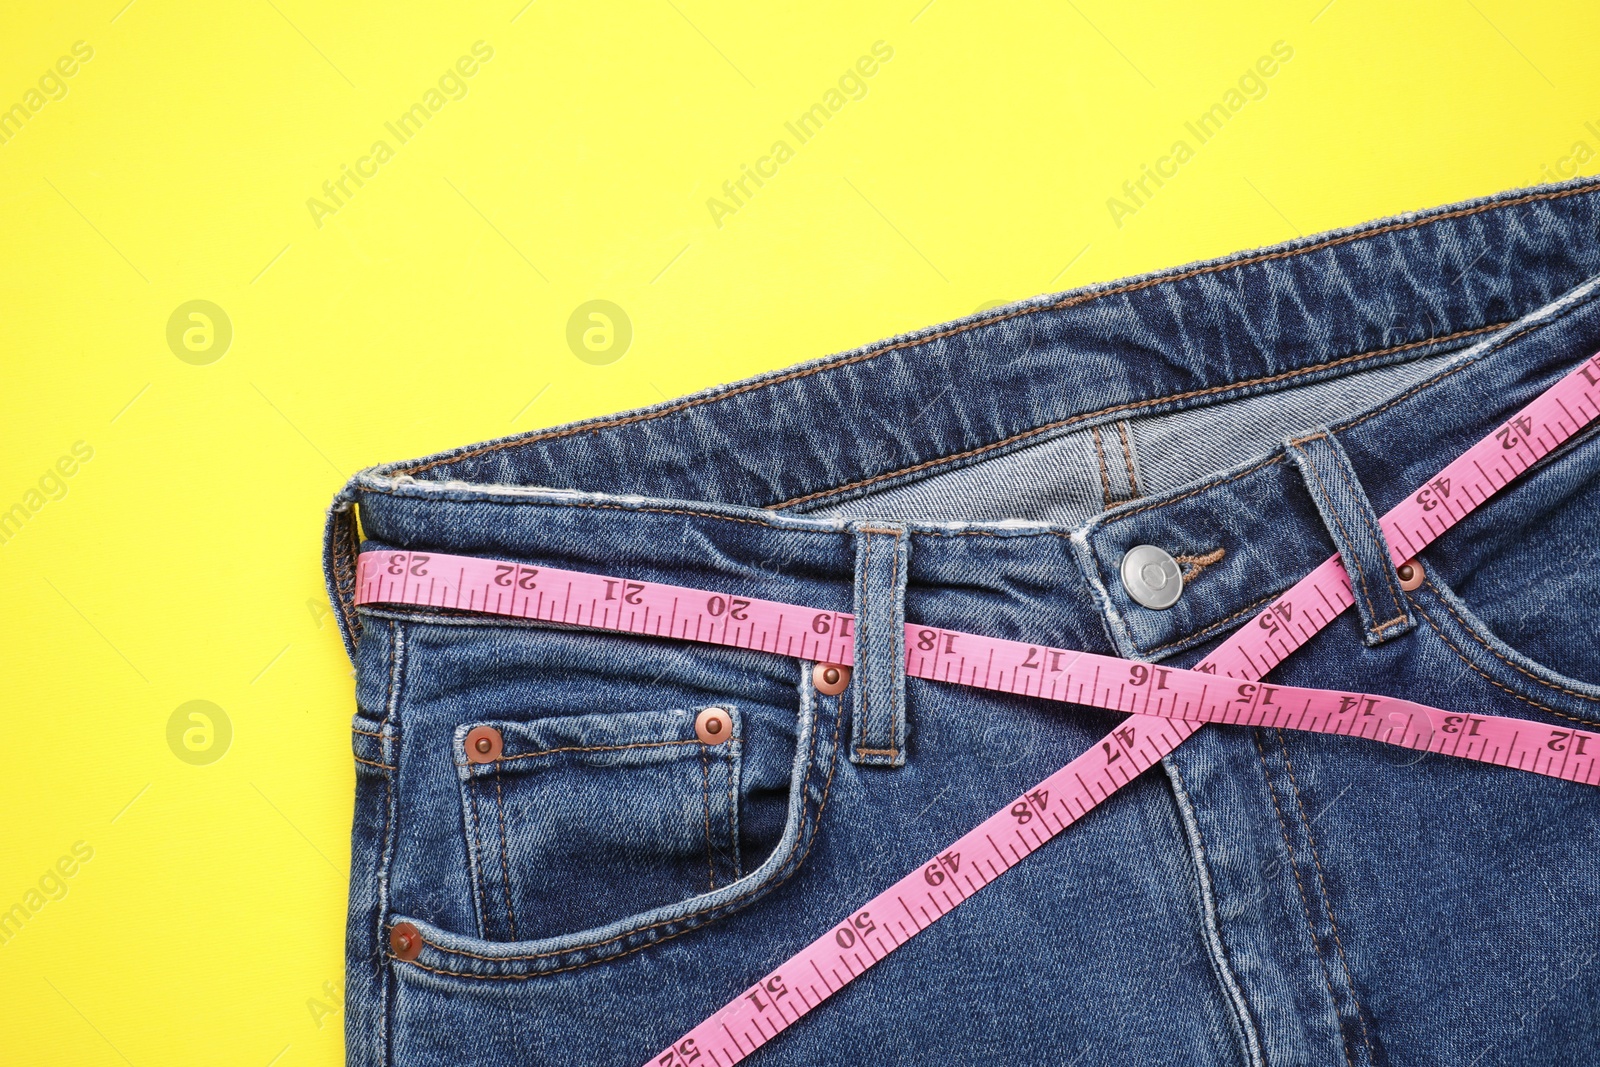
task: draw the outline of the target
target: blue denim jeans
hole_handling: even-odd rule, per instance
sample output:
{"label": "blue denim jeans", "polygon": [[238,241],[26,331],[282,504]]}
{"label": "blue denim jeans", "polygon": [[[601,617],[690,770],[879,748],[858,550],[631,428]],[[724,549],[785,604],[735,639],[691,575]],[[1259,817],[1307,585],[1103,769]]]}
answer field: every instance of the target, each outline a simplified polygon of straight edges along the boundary
{"label": "blue denim jeans", "polygon": [[[363,471],[334,501],[326,543],[328,582],[356,668],[356,775],[346,997],[352,1065],[600,1064],[636,1067],[847,913],[1104,735],[1118,715],[906,677],[894,638],[905,621],[1186,665],[1330,554],[1379,562],[1357,604],[1276,670],[1284,683],[1358,689],[1548,724],[1600,722],[1600,435],[1579,435],[1424,551],[1422,586],[1403,591],[1374,549],[1373,520],[1600,345],[1600,183],[1580,181],[1409,215],[1261,251],[1022,303],[678,401]],[[1107,803],[751,1057],[752,1064],[1472,1065],[1593,1063],[1600,1030],[1600,792],[1558,780],[1326,735],[1210,725]],[[481,555],[856,612],[863,632],[855,679],[837,696],[816,691],[801,663],[775,655],[435,610],[353,608],[353,555],[364,546]],[[1163,548],[1185,574],[1178,603],[1158,611],[1129,596],[1118,563],[1137,544]],[[463,737],[480,723],[502,730],[503,759],[470,764]],[[726,707],[734,738],[713,748],[696,741],[695,715]],[[427,943],[411,962],[390,956],[388,930],[414,922]]]}

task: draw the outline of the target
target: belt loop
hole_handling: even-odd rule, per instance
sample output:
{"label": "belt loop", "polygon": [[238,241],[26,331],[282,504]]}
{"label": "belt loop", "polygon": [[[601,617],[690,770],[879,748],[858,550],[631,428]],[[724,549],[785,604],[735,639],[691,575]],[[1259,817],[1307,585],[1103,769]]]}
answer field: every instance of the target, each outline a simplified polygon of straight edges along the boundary
{"label": "belt loop", "polygon": [[1338,550],[1349,580],[1363,627],[1365,644],[1375,646],[1409,631],[1417,624],[1409,609],[1409,599],[1402,587],[1378,516],[1356,476],[1347,454],[1325,427],[1314,434],[1287,440],[1286,450],[1299,469],[1321,517]]}
{"label": "belt loop", "polygon": [[897,767],[904,765],[906,744],[904,610],[910,543],[904,526],[878,521],[872,525],[853,526],[856,551],[854,598],[855,626],[851,760],[857,764]]}

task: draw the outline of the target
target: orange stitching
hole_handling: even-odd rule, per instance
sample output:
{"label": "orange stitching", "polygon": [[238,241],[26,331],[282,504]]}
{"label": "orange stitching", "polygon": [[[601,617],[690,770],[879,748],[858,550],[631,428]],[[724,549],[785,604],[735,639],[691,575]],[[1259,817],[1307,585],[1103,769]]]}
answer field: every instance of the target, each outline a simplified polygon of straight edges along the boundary
{"label": "orange stitching", "polygon": [[1222,559],[1225,555],[1225,548],[1219,547],[1211,552],[1201,555],[1183,555],[1174,557],[1175,562],[1185,565],[1181,575],[1184,582],[1190,582],[1208,567]]}
{"label": "orange stitching", "polygon": [[[1532,323],[1523,329],[1502,339],[1495,347],[1482,353],[1471,363],[1453,367],[1417,384],[1378,407],[1340,426],[1341,429],[1350,429],[1382,413],[1422,391],[1466,369],[1493,352],[1498,351],[1529,333],[1549,323]],[[1250,474],[1281,461],[1282,455],[1273,455],[1226,478],[1209,482],[1184,494],[1130,509],[1122,510],[1108,518],[1105,524],[1121,521],[1148,510],[1162,508]],[[1508,321],[1380,351],[1368,355],[1381,355],[1418,345],[1447,342],[1468,335],[1496,331],[1512,324]],[[1256,384],[1248,381],[1242,385]]]}
{"label": "orange stitching", "polygon": [[[1340,425],[1339,429],[1348,430],[1384,412],[1424,390],[1474,365],[1481,359],[1504,348],[1525,336],[1545,326],[1552,325],[1556,319],[1544,322],[1532,322],[1522,329],[1501,339],[1494,347],[1483,352],[1470,363],[1459,365],[1443,371],[1431,378],[1421,382],[1376,408]],[[1562,312],[1563,316],[1574,309],[1570,307]],[[1510,325],[1509,321],[1500,326]]]}
{"label": "orange stitching", "polygon": [[[612,751],[639,748],[699,744],[698,739],[625,744],[621,745],[577,746],[562,747],[503,757],[496,763],[568,752]],[[458,766],[470,766],[471,764],[458,764]]]}
{"label": "orange stitching", "polygon": [[[859,587],[861,607],[857,620],[857,631],[859,638],[859,646],[864,650],[870,646],[869,628],[872,612],[868,607],[870,573],[870,555],[874,537],[868,536],[865,540]],[[854,741],[853,746],[856,755],[862,755],[861,745],[865,742],[867,733],[871,691],[874,683],[869,668],[858,682],[855,720],[853,724]]]}
{"label": "orange stitching", "polygon": [[382,731],[367,731],[354,726],[352,726],[353,732],[366,736],[381,738],[383,737]]}
{"label": "orange stitching", "polygon": [[738,821],[734,790],[735,770],[734,764],[735,752],[730,744],[727,753],[727,785],[730,852],[735,880],[743,876],[742,863],[742,851],[738,835]]}
{"label": "orange stitching", "polygon": [[[1307,468],[1319,486],[1328,504],[1328,508],[1344,544],[1352,545],[1351,558],[1346,564],[1348,571],[1348,563],[1354,563],[1361,586],[1362,598],[1365,602],[1368,617],[1377,614],[1373,607],[1365,573],[1359,554],[1353,551],[1353,542],[1343,524],[1339,513],[1333,506],[1331,495],[1321,476],[1314,458],[1297,442],[1294,447],[1307,456]],[[1326,434],[1317,434],[1305,439],[1307,441],[1326,437]]]}
{"label": "orange stitching", "polygon": [[[758,885],[727,901],[681,917],[668,919],[597,942],[541,953],[511,956],[490,956],[427,942],[442,953],[463,956],[495,962],[540,959],[598,948],[666,925],[694,920],[715,911],[726,909],[752,895],[776,888],[794,874],[803,864],[815,842],[815,832],[789,873],[765,885]],[[815,817],[818,826],[829,796],[839,754],[838,737],[843,715],[841,706],[836,712],[829,771],[822,797],[816,808]],[[809,816],[803,783],[801,793],[801,826],[789,856],[778,866],[778,871],[789,864],[805,833],[805,824]],[[538,975],[560,973],[553,970],[520,975],[502,975],[490,976],[443,971],[436,972],[474,978],[526,978]],[[806,781],[811,780],[818,730],[813,728],[811,746],[808,753]],[[685,929],[631,949],[620,956],[669,939],[689,930]],[[581,967],[604,960],[595,960],[573,966]],[[836,704],[842,704],[842,699],[834,697]],[[700,924],[688,929],[698,929]],[[570,967],[559,970],[575,969]]]}
{"label": "orange stitching", "polygon": [[477,779],[469,779],[466,784],[466,788],[476,850],[476,886],[479,905],[479,913],[486,922],[488,906],[485,887],[486,877],[482,869],[482,863],[484,851],[483,847],[477,797]]}
{"label": "orange stitching", "polygon": [[[955,454],[899,471],[873,477],[873,478],[768,506],[769,509],[781,509],[816,497],[829,495],[904,473],[908,473],[944,462],[969,457],[1015,441],[1071,423],[1109,413],[1119,408],[1113,407],[1038,428],[1014,436],[964,453]],[[1508,327],[1514,320],[1507,320],[1502,322],[1464,330],[1447,335],[1407,343],[1350,357],[1309,368],[1303,368],[1299,373],[1334,367],[1362,356],[1380,356],[1431,344],[1442,343],[1468,336],[1492,332]],[[1349,429],[1383,413],[1395,406],[1461,371],[1473,364],[1466,364],[1448,369],[1433,377],[1418,383],[1380,406],[1342,425],[1342,428]],[[1399,225],[1416,225],[1453,218],[1498,206],[1509,207],[1539,199],[1555,199],[1593,190],[1585,189],[1569,190],[1551,194],[1538,194],[1493,205],[1485,205],[1476,209],[1466,209],[1462,212],[1446,214]],[[346,613],[346,617],[353,634],[359,634],[361,626],[357,611],[353,601],[353,594],[347,590],[353,590],[353,571],[349,581],[336,581]],[[1163,507],[1204,491],[1209,486],[1167,500],[1126,511],[1107,520],[1107,524],[1125,519],[1152,508]],[[1498,351],[1548,323],[1537,322],[1530,324],[1523,329],[1502,339],[1495,347],[1481,354],[1480,359],[1492,352]],[[767,526],[771,525],[753,520],[691,511],[677,511],[673,509],[640,509],[668,513],[682,513],[708,518],[722,519]],[[351,556],[341,556],[336,553],[334,561],[337,580],[340,571],[351,571]],[[940,532],[936,536],[999,536],[988,531],[962,531]],[[1198,394],[1190,393],[1127,406],[1147,406],[1151,403],[1159,403],[1171,399],[1181,399]],[[560,436],[586,429],[602,430],[605,426],[591,424],[554,434]],[[1236,383],[1222,388],[1270,383],[1275,378],[1268,378]],[[1361,236],[1376,236],[1389,231],[1385,229],[1374,231],[1367,231],[1354,235],[1349,235],[1349,239]],[[1273,457],[1265,463],[1253,466],[1235,477],[1240,477],[1262,466],[1277,462],[1279,457]],[[984,325],[1003,320],[1012,316],[1006,314],[973,325]],[[581,504],[575,506],[598,507],[608,507],[619,510],[630,510],[611,505],[599,505]],[[472,453],[437,462],[452,462],[456,459],[467,458],[478,453]],[[1054,536],[1071,536],[1057,531],[1043,531]],[[494,447],[506,447],[517,442],[505,442]],[[719,394],[718,397],[705,398],[704,402],[732,394]],[[353,534],[353,524],[346,520],[346,526]],[[427,467],[411,468],[410,473],[414,473]],[[1234,266],[1253,261],[1234,261]],[[1327,245],[1322,245],[1305,249],[1307,252]],[[1223,484],[1234,479],[1230,478],[1214,484]],[[519,442],[525,444],[535,439],[530,439]],[[656,415],[666,414],[668,411],[660,411]],[[1275,255],[1264,258],[1279,258]],[[1175,277],[1165,280],[1180,280]]]}
{"label": "orange stitching", "polygon": [[[899,677],[899,684],[893,683],[897,671],[891,666],[891,714],[889,726],[891,737],[891,758],[898,759],[898,741],[905,713],[904,700],[904,676]],[[890,596],[900,602],[903,617],[903,599],[899,591],[898,565],[900,550],[897,531],[897,540],[893,547]],[[904,629],[902,617],[897,639],[901,646],[899,664],[904,665],[903,637]],[[895,632],[891,629],[891,644],[895,643]]]}
{"label": "orange stitching", "polygon": [[[1412,601],[1419,613],[1435,631],[1443,642],[1470,668],[1491,684],[1517,699],[1538,709],[1567,720],[1589,726],[1596,725],[1593,721],[1571,714],[1560,711],[1538,702],[1518,692],[1494,678],[1473,662],[1445,635],[1439,626],[1419,603]],[[1594,699],[1583,694],[1572,694],[1587,699]],[[1551,683],[1540,683],[1549,686]]]}
{"label": "orange stitching", "polygon": [[1103,447],[1100,427],[1098,425],[1092,428],[1092,438],[1097,456],[1102,487],[1102,496],[1103,506],[1108,509],[1112,506],[1108,467]]}
{"label": "orange stitching", "polygon": [[709,773],[705,745],[700,747],[700,760],[702,764],[703,780],[703,803],[706,853],[708,868],[708,891],[716,889],[715,874],[712,855],[712,838],[709,817]]}
{"label": "orange stitching", "polygon": [[1143,495],[1138,484],[1126,420],[1120,420],[1116,423],[1124,456],[1131,495],[1130,499],[1135,499]]}
{"label": "orange stitching", "polygon": [[1201,495],[1221,486],[1248,476],[1283,461],[1285,457],[1281,454],[1274,454],[1258,461],[1227,477],[1207,483],[1177,496],[1145,504],[1138,507],[1118,511],[1112,514],[1104,521],[1103,526],[1108,527],[1115,523],[1123,521],[1137,514],[1166,507],[1197,495]]}
{"label": "orange stitching", "polygon": [[[1335,367],[1352,360],[1382,356],[1408,349],[1498,330],[1510,325],[1510,320],[1360,354],[1272,377],[1235,382],[1203,390],[1110,407],[1043,426],[964,452],[934,459],[918,465],[764,507],[776,511],[817,497],[829,495],[950,461],[968,458],[1034,435],[1124,409],[1149,406],[1220,390],[1267,384],[1282,378]],[[1284,457],[1275,454],[1223,480],[1212,482],[1178,496],[1118,512],[1104,521],[1106,526],[1146,511],[1166,507],[1279,462]],[[562,502],[560,506],[682,515],[775,528],[772,523],[750,518],[679,508],[636,507],[586,502]],[[1071,533],[1056,530],[1000,532],[981,530],[920,530],[916,536],[1053,536],[1070,538]],[[1466,368],[1456,367],[1414,386],[1387,403],[1342,426],[1348,428],[1358,425],[1430,386]],[[1502,340],[1499,349],[1546,323],[1536,323]],[[485,499],[474,502],[518,506],[528,502],[519,500]],[[779,531],[786,533],[815,533],[845,535],[848,531]],[[395,495],[389,490],[368,489],[373,495]],[[352,603],[349,609],[352,615],[360,613]]]}
{"label": "orange stitching", "polygon": [[[666,920],[634,932],[638,933],[674,922],[694,919],[713,911],[725,909],[755,893],[777,889],[801,869],[820,833],[820,819],[828,798],[838,761],[838,736],[842,713],[841,708],[836,720],[832,742],[833,748],[829,772],[821,800],[816,809],[817,826],[806,848],[791,870],[765,887],[757,887],[716,907],[675,920]],[[535,971],[518,974],[487,975],[438,969],[413,960],[405,962],[436,974],[483,980],[522,980],[548,976],[615,960],[672,939],[702,927],[701,923],[652,940],[603,959],[581,962],[545,971]],[[545,956],[585,950],[632,936],[625,934],[598,944],[531,956],[489,956],[445,947],[432,942],[425,942],[443,953],[464,956],[495,962],[538,958]],[[398,960],[391,952],[390,958]]]}
{"label": "orange stitching", "polygon": [[502,850],[502,867],[505,886],[505,900],[509,927],[513,940],[519,939],[515,922],[512,901],[512,890],[510,880],[505,809],[499,761],[495,761],[495,781],[497,793]]}
{"label": "orange stitching", "polygon": [[1440,602],[1451,614],[1465,631],[1488,651],[1514,670],[1540,685],[1568,695],[1592,702],[1600,703],[1600,697],[1566,688],[1539,677],[1498,652],[1478,635],[1473,627],[1465,621],[1425,574],[1425,580]]}
{"label": "orange stitching", "polygon": [[1199,630],[1146,651],[1145,655],[1150,656],[1198,638],[1202,638],[1228,626],[1232,621],[1255,610],[1264,604],[1276,598],[1280,594],[1274,593],[1258,599],[1226,617]]}
{"label": "orange stitching", "polygon": [[[1211,895],[1217,949],[1229,977],[1236,977],[1226,941],[1222,934],[1220,904],[1214,889]],[[1206,848],[1204,834],[1198,818],[1194,818],[1192,825],[1200,863],[1204,868],[1206,881],[1213,887],[1218,884]],[[1243,1029],[1247,1029],[1260,1043],[1255,1021],[1250,1013],[1248,1001],[1233,1006]],[[1186,783],[1176,760],[1170,761],[1163,759],[1164,766],[1177,781],[1179,787],[1186,800],[1191,796]],[[1203,912],[1205,893],[1197,886],[1197,894],[1201,899]]]}
{"label": "orange stitching", "polygon": [[873,359],[890,352],[919,347],[952,336],[1022,316],[1081,305],[1108,297],[1271,261],[1292,258],[1363,239],[1534,202],[1553,200],[1595,191],[1590,186],[1528,195],[1353,232],[1299,248],[1285,249],[1208,265],[1089,293],[1074,294],[1052,304],[1017,309],[935,333],[738,386],[710,396],[691,398],[648,412],[580,424],[528,437],[505,441],[400,470],[400,474],[413,474],[499,450],[641,421],[648,421],[747,392],[782,384],[829,370]]}
{"label": "orange stitching", "polygon": [[391,771],[395,769],[392,765],[372,761],[364,759],[358,756],[351,756],[355,761],[368,766]]}
{"label": "orange stitching", "polygon": [[1341,941],[1323,868],[1315,842],[1310,820],[1305,809],[1285,737],[1282,728],[1275,728],[1285,760],[1297,806],[1299,810],[1318,877],[1325,912],[1329,920],[1338,955],[1350,989],[1350,994],[1357,1010],[1363,1039],[1371,1059],[1374,1054],[1365,1018],[1366,1011],[1360,1001],[1356,991],[1356,983],[1352,973]]}
{"label": "orange stitching", "polygon": [[[1353,495],[1360,499],[1366,506],[1357,508],[1374,543],[1382,549],[1382,559],[1389,559],[1388,545],[1381,532],[1375,523],[1370,501],[1366,500],[1364,491],[1357,481],[1348,463],[1341,455],[1334,454],[1333,463]],[[1406,620],[1407,614],[1398,592],[1398,579],[1392,567],[1388,567],[1384,573],[1385,583],[1398,614],[1386,622],[1374,625],[1374,633],[1380,633],[1384,628]],[[1337,444],[1330,440],[1330,448]]]}
{"label": "orange stitching", "polygon": [[1496,331],[1510,325],[1509,321],[1464,330],[1450,334],[1351,355],[1266,377],[1226,383],[1193,391],[1125,403],[1074,416],[1027,430],[1007,438],[962,452],[940,457],[900,469],[766,506],[767,510],[778,510],[875,483],[886,479],[917,472],[933,466],[973,457],[1037,435],[1117,412],[1139,410],[1180,400],[1277,382],[1419,347],[1444,343],[1464,337]]}
{"label": "orange stitching", "polygon": [[[385,787],[385,821],[377,863],[380,886],[386,882],[387,872],[381,870],[387,860],[392,861],[390,853],[390,833],[394,819],[394,775],[382,775]],[[396,623],[390,621],[389,668],[387,673],[384,703],[384,724],[393,728],[391,709],[396,702]],[[375,953],[374,964],[380,965],[383,955],[382,916],[387,907],[387,893],[379,890],[380,906],[374,947]],[[380,995],[381,1010],[387,1015],[387,991]],[[398,753],[395,757],[398,763]]]}
{"label": "orange stitching", "polygon": [[1251,731],[1272,801],[1280,826],[1280,833],[1288,854],[1291,872],[1294,877],[1302,904],[1303,913],[1308,925],[1308,933],[1313,943],[1315,954],[1324,975],[1325,983],[1340,1030],[1344,1053],[1349,1067],[1354,1067],[1348,1036],[1345,1032],[1345,1026],[1338,1010],[1338,1006],[1323,950],[1315,932],[1304,885],[1295,862],[1295,851],[1289,840],[1286,821],[1279,803],[1276,789],[1266,762],[1259,728]]}

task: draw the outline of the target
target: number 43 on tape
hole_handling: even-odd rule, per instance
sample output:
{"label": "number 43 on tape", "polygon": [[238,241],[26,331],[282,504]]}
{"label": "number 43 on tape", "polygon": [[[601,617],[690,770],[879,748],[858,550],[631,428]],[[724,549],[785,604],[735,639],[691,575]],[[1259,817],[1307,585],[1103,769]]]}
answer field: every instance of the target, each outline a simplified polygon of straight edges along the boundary
{"label": "number 43 on tape", "polygon": [[[1345,568],[1335,555],[1276,599],[1191,671],[941,629],[906,626],[907,672],[916,677],[1111,709],[1131,714],[1111,734],[867,903],[653,1058],[646,1067],[729,1067],[764,1045],[848,983],[1089,812],[1208,722],[1272,726],[1354,736],[1514,768],[1592,786],[1600,783],[1600,735],[1486,715],[1463,715],[1384,696],[1263,684],[1258,680],[1354,602]],[[411,552],[367,551],[358,560],[356,601],[446,607],[774,652],[829,665],[849,665],[854,657],[851,615],[676,586],[471,557]],[[1600,414],[1600,356],[1590,358],[1437,474],[1380,520],[1396,565],[1416,565],[1416,553]]]}

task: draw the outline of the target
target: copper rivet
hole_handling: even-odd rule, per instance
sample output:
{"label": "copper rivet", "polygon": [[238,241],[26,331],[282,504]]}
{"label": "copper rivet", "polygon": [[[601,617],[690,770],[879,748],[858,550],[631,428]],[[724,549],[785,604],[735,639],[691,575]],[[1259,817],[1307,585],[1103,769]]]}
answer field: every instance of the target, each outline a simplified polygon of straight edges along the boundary
{"label": "copper rivet", "polygon": [[420,954],[423,944],[423,939],[418,929],[411,923],[402,922],[394,925],[391,929],[389,938],[392,953],[396,958],[406,961],[415,960]]}
{"label": "copper rivet", "polygon": [[700,710],[695,721],[695,728],[698,739],[706,745],[718,745],[728,740],[732,735],[732,720],[727,710],[720,707],[711,707]]}
{"label": "copper rivet", "polygon": [[1407,591],[1415,590],[1423,584],[1424,578],[1423,568],[1419,561],[1412,559],[1400,564],[1397,569],[1397,575],[1400,581],[1401,588]]}
{"label": "copper rivet", "polygon": [[502,732],[491,726],[481,725],[474,728],[467,734],[464,745],[467,758],[470,763],[481,764],[492,763],[500,758],[503,746]]}
{"label": "copper rivet", "polygon": [[836,695],[844,691],[851,679],[851,668],[842,665],[819,663],[814,666],[812,676],[815,689],[826,695]]}

